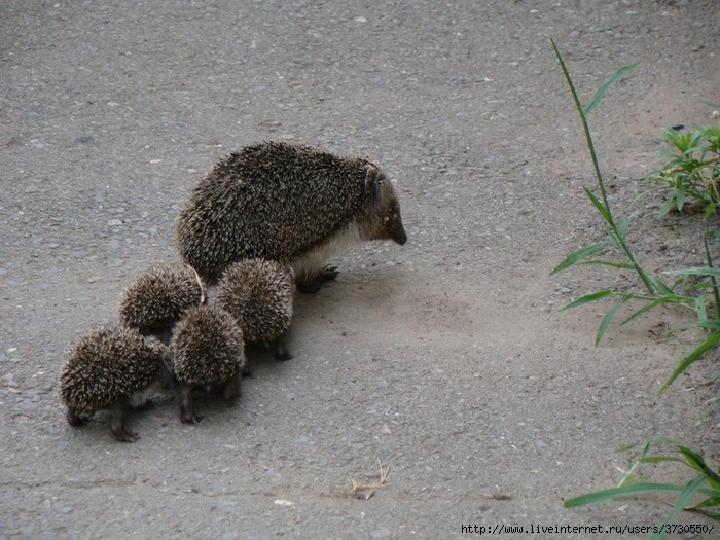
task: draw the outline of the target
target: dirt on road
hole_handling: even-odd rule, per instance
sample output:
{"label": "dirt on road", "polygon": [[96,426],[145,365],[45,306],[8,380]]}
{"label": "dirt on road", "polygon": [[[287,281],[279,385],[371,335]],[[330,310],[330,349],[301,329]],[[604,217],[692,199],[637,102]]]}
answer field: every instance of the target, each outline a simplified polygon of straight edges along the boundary
{"label": "dirt on road", "polygon": [[[701,264],[703,257],[701,217],[654,219],[662,200],[634,200],[647,187],[639,180],[660,163],[660,130],[668,125],[716,122],[706,101],[720,101],[720,5],[713,0],[375,2],[269,1],[63,2],[6,0],[0,3],[0,453],[0,538],[450,538],[496,526],[523,527],[538,538],[597,537],[583,530],[538,533],[537,527],[648,526],[659,523],[675,499],[649,495],[567,510],[562,501],[587,491],[609,488],[622,476],[632,455],[615,451],[624,444],[660,434],[702,451],[717,468],[720,419],[715,413],[698,426],[705,401],[716,394],[717,360],[699,361],[660,398],[656,391],[699,336],[693,330],[658,340],[657,325],[688,323],[678,311],[659,310],[623,329],[612,327],[600,348],[593,345],[604,304],[559,314],[561,307],[585,292],[631,280],[632,275],[586,267],[549,277],[550,270],[569,252],[604,235],[581,187],[595,185],[579,122],[549,40],[556,38],[584,100],[618,67],[640,61],[637,71],[614,87],[589,119],[615,210],[629,219],[629,241],[651,271]],[[58,392],[58,371],[75,341],[98,325],[115,323],[122,289],[156,262],[176,260],[174,224],[195,180],[231,150],[262,140],[294,141],[368,158],[397,182],[408,243],[365,243],[335,256],[339,278],[315,295],[297,295],[290,362],[276,362],[264,351],[251,351],[254,377],[243,381],[243,396],[232,408],[210,399],[198,400],[206,419],[196,426],[180,424],[177,400],[169,399],[129,418],[141,440],[125,444],[111,440],[107,414],[81,430],[68,426]],[[686,481],[691,471],[668,465],[651,471],[659,481]],[[683,513],[677,523],[720,527],[702,515]],[[349,494],[357,483],[378,483],[381,466],[386,474],[383,485]],[[713,538],[703,532],[685,538]]]}

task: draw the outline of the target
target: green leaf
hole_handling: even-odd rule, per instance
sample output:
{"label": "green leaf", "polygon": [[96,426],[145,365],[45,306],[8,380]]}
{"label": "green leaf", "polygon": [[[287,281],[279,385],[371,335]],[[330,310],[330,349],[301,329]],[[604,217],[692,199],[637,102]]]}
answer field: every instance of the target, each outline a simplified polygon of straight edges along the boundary
{"label": "green leaf", "polygon": [[628,269],[633,270],[637,267],[631,263],[620,262],[602,259],[588,259],[580,262],[579,264],[588,265],[603,265],[621,269]]}
{"label": "green leaf", "polygon": [[658,463],[669,462],[686,463],[681,458],[666,456],[649,456],[647,457],[643,457],[638,459],[639,462],[644,463],[656,464]]}
{"label": "green leaf", "polygon": [[[618,488],[613,488],[606,490],[585,494],[569,499],[564,502],[565,507],[573,507],[602,502],[622,497],[645,493],[666,492],[680,492],[686,487],[680,484],[656,483],[644,482],[631,484]],[[704,493],[705,489],[700,491]]]}
{"label": "green leaf", "polygon": [[618,229],[618,236],[620,241],[624,243],[626,238],[627,229],[628,225],[627,220],[623,217],[621,217],[619,222]]}
{"label": "green leaf", "polygon": [[563,307],[562,310],[563,311],[571,309],[593,301],[599,300],[613,294],[613,290],[607,289],[587,294],[580,297]]}
{"label": "green leaf", "polygon": [[594,193],[586,187],[583,187],[584,190],[589,199],[598,210],[606,222],[611,225],[613,224],[612,215],[611,217],[610,211],[607,207],[603,205]]}
{"label": "green leaf", "polygon": [[583,259],[600,251],[606,247],[606,243],[596,243],[580,248],[569,255],[551,271],[550,275],[558,273],[576,264]]}
{"label": "green leaf", "polygon": [[689,466],[699,472],[705,473],[707,466],[702,456],[701,456],[689,448],[685,446],[679,445],[678,449],[685,458]]}
{"label": "green leaf", "polygon": [[686,301],[684,298],[673,295],[667,295],[655,299],[633,313],[621,322],[622,326],[634,320],[658,306],[667,303],[685,303]]}
{"label": "green leaf", "polygon": [[678,212],[682,212],[682,210],[684,206],[686,198],[685,192],[681,190],[677,190],[675,195],[676,205]]}
{"label": "green leaf", "polygon": [[612,85],[622,78],[628,75],[638,67],[639,63],[634,63],[636,64],[627,65],[619,69],[606,80],[598,89],[593,97],[588,104],[583,107],[583,113],[586,115],[590,113],[601,101],[606,93]]}
{"label": "green leaf", "polygon": [[656,219],[661,219],[666,215],[673,209],[675,205],[675,201],[674,198],[669,202],[660,210],[656,216]]}
{"label": "green leaf", "polygon": [[720,333],[714,333],[701,344],[694,349],[683,358],[678,366],[664,384],[663,384],[658,393],[661,394],[672,384],[683,371],[702,356],[708,351],[720,343]]}
{"label": "green leaf", "polygon": [[[701,486],[706,480],[706,476],[701,473],[688,482],[678,498],[674,507],[672,510],[658,526],[661,530],[675,519],[680,512],[686,507],[691,499],[699,490]],[[656,538],[658,539],[666,537],[666,533],[659,533],[657,534],[653,534],[651,538]]]}
{"label": "green leaf", "polygon": [[591,259],[587,260],[579,261],[579,264],[590,265],[605,265],[618,268],[625,269],[635,269],[635,265],[631,263],[618,262],[614,261],[599,259]]}
{"label": "green leaf", "polygon": [[697,296],[693,302],[694,306],[693,308],[700,324],[706,323],[708,320],[706,302],[706,298],[703,296]]}
{"label": "green leaf", "polygon": [[624,297],[614,303],[606,313],[600,323],[596,337],[595,344],[596,348],[598,346],[607,328],[614,317],[620,308],[629,297]]}
{"label": "green leaf", "polygon": [[704,329],[711,330],[713,330],[719,333],[720,333],[720,322],[716,319],[711,319],[713,320],[709,320],[702,322],[700,322],[696,325]]}
{"label": "green leaf", "polygon": [[646,278],[647,282],[651,285],[653,290],[652,292],[670,296],[677,296],[674,291],[663,282],[656,278],[647,274],[641,267],[637,266],[636,268],[639,273]]}
{"label": "green leaf", "polygon": [[708,267],[693,267],[685,269],[665,272],[670,275],[677,275],[688,276],[692,275],[703,276],[720,277],[720,268]]}

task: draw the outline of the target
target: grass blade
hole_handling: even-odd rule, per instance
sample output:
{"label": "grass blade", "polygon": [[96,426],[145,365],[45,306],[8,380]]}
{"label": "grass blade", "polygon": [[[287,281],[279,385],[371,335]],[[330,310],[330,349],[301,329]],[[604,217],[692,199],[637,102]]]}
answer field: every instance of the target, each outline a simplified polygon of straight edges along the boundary
{"label": "grass blade", "polygon": [[720,269],[712,267],[691,267],[686,269],[680,270],[671,271],[665,272],[670,275],[674,275],[691,276],[689,275],[701,276],[720,277]]}
{"label": "grass blade", "polygon": [[601,341],[603,336],[609,325],[617,313],[620,308],[625,302],[629,297],[624,297],[614,303],[606,313],[600,323],[596,337],[595,346],[597,347]]}
{"label": "grass blade", "polygon": [[600,213],[605,221],[612,226],[613,222],[612,216],[610,215],[610,211],[607,207],[603,205],[597,197],[591,190],[584,186],[583,188],[587,196]]}
{"label": "grass blade", "polygon": [[609,289],[598,291],[584,295],[578,298],[572,302],[563,307],[561,311],[569,310],[582,305],[586,303],[594,301],[599,300],[613,294],[613,291]]}
{"label": "grass blade", "polygon": [[649,292],[656,294],[669,295],[667,296],[676,295],[672,288],[669,287],[664,283],[658,279],[652,276],[647,274],[642,268],[637,267],[639,274],[645,278],[644,282],[650,285],[651,291]]}
{"label": "grass blade", "polygon": [[622,326],[634,320],[658,306],[667,303],[685,303],[686,301],[684,298],[673,295],[667,295],[655,299],[633,313],[621,322]]}
{"label": "grass blade", "polygon": [[681,484],[655,483],[648,482],[646,483],[636,483],[621,487],[586,494],[566,500],[563,506],[568,508],[598,503],[622,497],[646,493],[663,492],[681,492],[686,487]]}
{"label": "grass blade", "polygon": [[579,264],[592,265],[604,265],[622,269],[635,269],[634,265],[630,263],[626,263],[606,260],[600,259],[590,259],[588,260],[584,260],[579,262]]}
{"label": "grass blade", "polygon": [[576,264],[583,259],[600,251],[607,246],[605,243],[596,243],[580,248],[569,255],[551,271],[550,275],[558,273]]}
{"label": "grass blade", "polygon": [[708,337],[704,342],[694,349],[683,358],[678,366],[664,384],[663,384],[658,393],[661,394],[670,386],[685,369],[701,357],[708,351],[720,343],[720,333],[716,333]]}
{"label": "grass blade", "polygon": [[[699,490],[702,484],[706,481],[706,477],[704,474],[700,473],[687,483],[677,500],[676,504],[672,510],[658,526],[662,532],[664,530],[665,526],[672,522],[677,516],[688,504],[690,500]],[[667,534],[666,532],[653,534],[651,538],[656,539],[666,538]]]}
{"label": "grass blade", "polygon": [[636,64],[627,65],[619,69],[606,80],[598,89],[593,97],[583,109],[583,113],[587,115],[600,103],[611,86],[624,77],[630,74],[638,67],[639,63],[634,63]]}
{"label": "grass blade", "polygon": [[[716,318],[720,318],[720,288],[719,288],[717,279],[714,275],[711,279],[713,287],[713,294],[715,302],[715,308]],[[711,256],[708,240],[708,232],[706,232],[704,236],[704,245],[706,253],[706,258],[708,263],[708,267],[714,268],[713,260]],[[716,231],[711,231],[712,234]]]}

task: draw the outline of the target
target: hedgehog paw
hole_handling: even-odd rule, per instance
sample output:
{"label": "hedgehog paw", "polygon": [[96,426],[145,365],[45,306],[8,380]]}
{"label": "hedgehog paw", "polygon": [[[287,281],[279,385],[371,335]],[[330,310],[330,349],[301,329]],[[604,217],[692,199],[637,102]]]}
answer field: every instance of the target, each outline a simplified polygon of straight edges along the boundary
{"label": "hedgehog paw", "polygon": [[84,417],[80,417],[77,413],[74,408],[69,408],[66,417],[69,424],[74,427],[80,427],[86,425],[88,420]]}
{"label": "hedgehog paw", "polygon": [[190,414],[192,415],[183,415],[180,420],[184,423],[189,424],[199,424],[204,418],[203,416]]}
{"label": "hedgehog paw", "polygon": [[121,442],[136,442],[140,438],[139,434],[135,432],[129,431],[123,428],[112,431],[114,439]]}
{"label": "hedgehog paw", "polygon": [[275,350],[275,359],[282,361],[286,361],[291,359],[292,355],[288,349],[284,344],[277,344]]}
{"label": "hedgehog paw", "polygon": [[335,280],[335,279],[339,273],[336,266],[328,266],[323,267],[321,271],[310,279],[299,281],[296,284],[297,289],[301,292],[306,293],[317,293],[324,283]]}

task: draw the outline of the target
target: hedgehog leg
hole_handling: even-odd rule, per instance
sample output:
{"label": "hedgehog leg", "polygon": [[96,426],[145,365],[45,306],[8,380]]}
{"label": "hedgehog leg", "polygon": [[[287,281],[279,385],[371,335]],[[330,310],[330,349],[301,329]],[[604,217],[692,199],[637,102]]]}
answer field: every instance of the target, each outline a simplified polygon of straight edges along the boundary
{"label": "hedgehog leg", "polygon": [[230,403],[237,399],[241,395],[240,388],[240,384],[242,376],[242,371],[238,370],[223,386],[222,391],[222,397]]}
{"label": "hedgehog leg", "polygon": [[253,372],[251,368],[249,368],[246,364],[241,370],[241,376],[245,378],[252,378],[253,376]]}
{"label": "hedgehog leg", "polygon": [[189,424],[196,424],[202,421],[203,417],[194,414],[192,400],[193,385],[188,384],[184,384],[180,386],[181,409],[181,422]]}
{"label": "hedgehog leg", "polygon": [[79,427],[83,426],[87,424],[87,419],[79,417],[75,408],[69,407],[67,413],[66,417],[69,424],[74,427]]}
{"label": "hedgehog leg", "polygon": [[305,293],[317,293],[324,283],[335,280],[335,279],[339,273],[336,268],[336,266],[330,266],[328,265],[324,267],[316,274],[310,277],[304,278],[296,282],[296,286],[299,291]]}
{"label": "hedgehog leg", "polygon": [[275,356],[276,360],[286,361],[292,358],[292,355],[289,350],[288,343],[287,345],[288,339],[287,332],[278,337],[274,342]]}
{"label": "hedgehog leg", "polygon": [[129,401],[126,399],[120,399],[113,405],[112,412],[112,421],[111,428],[113,436],[117,441],[126,442],[134,442],[139,439],[139,435],[136,433],[125,429],[125,424],[129,407]]}

